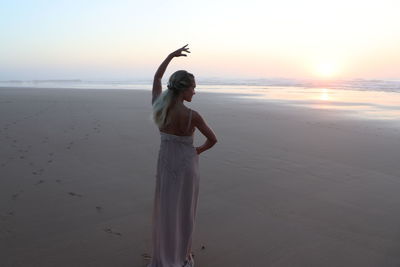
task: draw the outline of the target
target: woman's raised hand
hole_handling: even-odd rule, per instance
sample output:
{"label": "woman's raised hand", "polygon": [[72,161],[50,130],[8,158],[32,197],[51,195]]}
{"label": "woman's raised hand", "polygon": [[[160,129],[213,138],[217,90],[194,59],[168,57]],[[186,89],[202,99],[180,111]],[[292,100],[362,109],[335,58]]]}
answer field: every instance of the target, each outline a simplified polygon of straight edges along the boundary
{"label": "woman's raised hand", "polygon": [[187,55],[182,52],[190,53],[189,48],[187,48],[188,44],[179,49],[171,53],[170,55],[174,57],[187,56]]}

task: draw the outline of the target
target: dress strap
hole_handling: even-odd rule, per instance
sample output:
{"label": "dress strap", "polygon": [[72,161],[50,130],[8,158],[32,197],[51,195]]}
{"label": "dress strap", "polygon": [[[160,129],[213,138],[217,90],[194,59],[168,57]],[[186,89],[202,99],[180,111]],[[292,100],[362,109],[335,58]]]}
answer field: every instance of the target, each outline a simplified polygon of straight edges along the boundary
{"label": "dress strap", "polygon": [[192,111],[190,108],[189,118],[188,125],[186,131],[187,133],[189,131],[191,122],[192,115]]}

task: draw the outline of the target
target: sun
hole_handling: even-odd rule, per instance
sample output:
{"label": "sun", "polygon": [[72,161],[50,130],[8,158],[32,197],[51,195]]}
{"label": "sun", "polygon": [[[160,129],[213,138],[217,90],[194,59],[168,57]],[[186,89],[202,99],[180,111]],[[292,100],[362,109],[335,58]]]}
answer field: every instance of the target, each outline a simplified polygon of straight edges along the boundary
{"label": "sun", "polygon": [[336,63],[327,61],[325,62],[320,62],[316,64],[315,63],[314,70],[315,75],[319,77],[320,78],[334,78],[338,73],[338,67]]}

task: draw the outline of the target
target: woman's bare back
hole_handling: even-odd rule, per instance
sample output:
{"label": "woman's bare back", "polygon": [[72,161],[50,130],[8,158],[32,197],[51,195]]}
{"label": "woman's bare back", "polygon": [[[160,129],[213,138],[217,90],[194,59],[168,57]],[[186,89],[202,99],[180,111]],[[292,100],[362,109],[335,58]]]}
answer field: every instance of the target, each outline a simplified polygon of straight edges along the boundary
{"label": "woman's bare back", "polygon": [[[162,132],[169,134],[180,136],[192,136],[195,130],[195,127],[192,122],[193,116],[193,114],[191,117],[191,109],[188,108],[184,106],[175,106],[168,112],[168,116],[170,119],[170,123],[160,130]],[[192,113],[194,113],[193,110]]]}

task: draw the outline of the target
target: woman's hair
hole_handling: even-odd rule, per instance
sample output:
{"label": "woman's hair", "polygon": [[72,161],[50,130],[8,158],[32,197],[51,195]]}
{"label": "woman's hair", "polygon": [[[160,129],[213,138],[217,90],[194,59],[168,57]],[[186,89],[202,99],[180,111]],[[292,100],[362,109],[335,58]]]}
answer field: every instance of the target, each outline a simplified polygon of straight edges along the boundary
{"label": "woman's hair", "polygon": [[179,94],[187,89],[194,84],[194,75],[184,70],[180,70],[175,72],[170,76],[168,84],[168,90],[166,90],[154,101],[153,106],[153,112],[152,116],[154,121],[159,128],[163,128],[170,123],[170,119],[168,116],[168,112],[171,107],[171,104],[175,101],[173,101]]}

